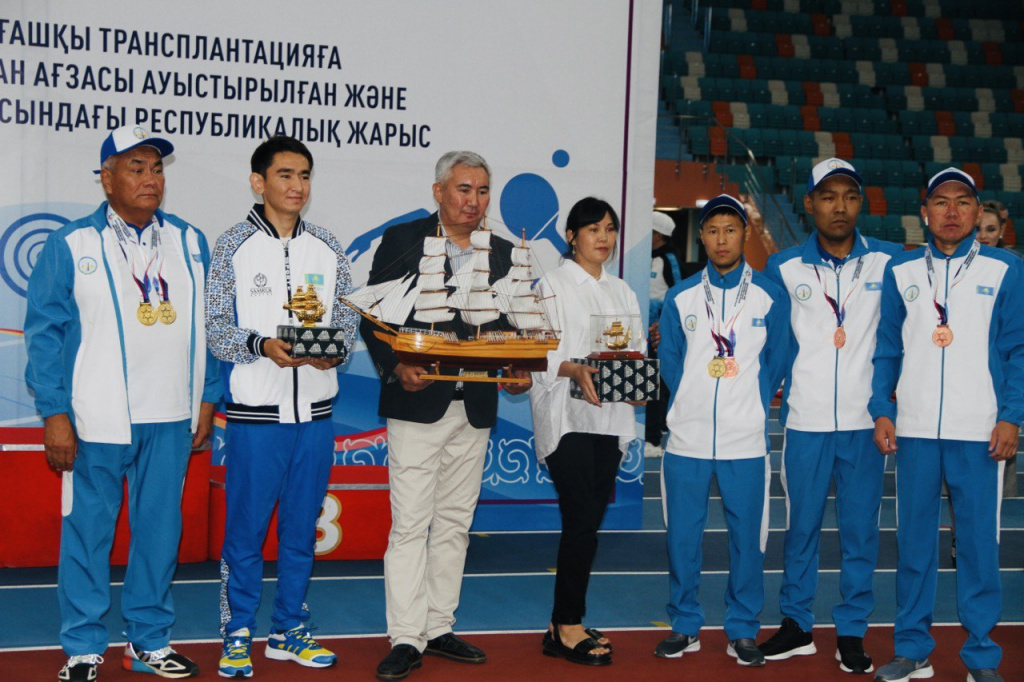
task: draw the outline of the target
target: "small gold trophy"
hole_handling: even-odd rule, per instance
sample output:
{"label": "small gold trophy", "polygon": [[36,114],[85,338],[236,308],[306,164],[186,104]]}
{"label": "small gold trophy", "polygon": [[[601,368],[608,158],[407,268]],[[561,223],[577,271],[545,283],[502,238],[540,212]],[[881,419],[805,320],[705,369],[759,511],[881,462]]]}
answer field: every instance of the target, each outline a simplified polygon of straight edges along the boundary
{"label": "small gold trophy", "polygon": [[299,284],[291,300],[282,307],[290,311],[302,326],[278,325],[278,337],[292,345],[291,356],[296,357],[345,358],[348,352],[344,330],[340,328],[317,326],[327,311],[316,291],[315,287],[311,282],[305,289]]}

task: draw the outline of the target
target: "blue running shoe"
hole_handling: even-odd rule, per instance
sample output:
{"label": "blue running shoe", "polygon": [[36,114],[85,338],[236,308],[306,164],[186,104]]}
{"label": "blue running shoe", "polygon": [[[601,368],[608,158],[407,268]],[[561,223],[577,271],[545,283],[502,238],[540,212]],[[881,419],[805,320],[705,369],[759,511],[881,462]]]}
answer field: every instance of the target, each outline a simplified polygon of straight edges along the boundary
{"label": "blue running shoe", "polygon": [[253,674],[251,658],[251,635],[248,628],[242,628],[233,632],[224,639],[218,672],[219,676],[229,678],[250,678]]}
{"label": "blue running shoe", "polygon": [[284,632],[272,631],[268,638],[266,653],[267,658],[286,661],[293,661],[305,667],[322,668],[334,665],[338,659],[334,653],[319,645],[311,635],[306,627],[301,625]]}

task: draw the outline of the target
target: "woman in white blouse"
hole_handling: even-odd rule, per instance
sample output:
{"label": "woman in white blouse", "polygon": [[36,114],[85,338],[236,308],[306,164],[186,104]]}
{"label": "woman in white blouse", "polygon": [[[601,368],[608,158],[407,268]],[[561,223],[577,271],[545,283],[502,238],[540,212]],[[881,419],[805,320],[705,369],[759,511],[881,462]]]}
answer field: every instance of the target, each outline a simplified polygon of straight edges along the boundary
{"label": "woman in white blouse", "polygon": [[[604,264],[615,251],[620,222],[613,208],[603,200],[590,197],[577,201],[568,214],[565,232],[570,251],[561,266],[541,279],[538,286],[555,327],[562,332],[558,349],[548,354],[548,370],[534,374],[530,393],[537,458],[547,466],[558,495],[562,526],[558,556],[552,622],[544,638],[544,654],[587,665],[611,664],[612,644],[598,631],[584,626],[586,592],[597,544],[597,533],[614,488],[618,467],[627,446],[636,436],[634,406],[622,403],[600,404],[590,375],[598,370],[570,361],[588,355],[591,314],[641,314],[637,297],[624,281],[604,271]],[[584,400],[570,398],[570,380],[575,380],[583,389]]]}

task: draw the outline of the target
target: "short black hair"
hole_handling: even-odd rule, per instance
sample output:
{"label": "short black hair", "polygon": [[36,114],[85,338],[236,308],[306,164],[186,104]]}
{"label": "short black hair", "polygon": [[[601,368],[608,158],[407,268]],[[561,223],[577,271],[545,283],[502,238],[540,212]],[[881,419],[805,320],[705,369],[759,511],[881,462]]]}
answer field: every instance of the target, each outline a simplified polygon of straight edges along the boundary
{"label": "short black hair", "polygon": [[291,152],[299,154],[306,158],[312,172],[313,164],[313,157],[308,148],[299,140],[289,136],[275,135],[260,144],[253,153],[251,159],[251,172],[257,173],[266,178],[266,172],[272,164],[275,155],[284,152]]}
{"label": "short black hair", "polygon": [[[606,215],[610,216],[616,232],[620,231],[620,223],[619,218],[615,210],[607,201],[593,197],[586,197],[575,203],[570,210],[566,222],[566,230],[574,236],[583,227],[600,222]],[[564,254],[567,258],[572,258],[573,250],[570,244],[568,253]]]}

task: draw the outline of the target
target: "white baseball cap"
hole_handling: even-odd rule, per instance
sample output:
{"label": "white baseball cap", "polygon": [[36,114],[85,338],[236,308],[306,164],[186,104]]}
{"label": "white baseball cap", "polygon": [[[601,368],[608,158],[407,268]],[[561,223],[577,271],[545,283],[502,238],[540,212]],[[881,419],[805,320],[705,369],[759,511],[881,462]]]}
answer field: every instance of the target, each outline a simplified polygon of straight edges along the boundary
{"label": "white baseball cap", "polygon": [[815,165],[812,170],[808,180],[807,193],[809,194],[815,190],[825,179],[837,175],[844,175],[851,178],[855,181],[859,188],[863,187],[862,177],[850,163],[838,158],[829,158]]}
{"label": "white baseball cap", "polygon": [[652,220],[652,230],[667,237],[671,237],[675,228],[675,223],[671,217],[663,213],[654,210]]}
{"label": "white baseball cap", "polygon": [[977,198],[978,196],[978,191],[973,177],[963,171],[953,167],[949,167],[933,176],[928,182],[925,200],[927,200],[938,187],[948,182],[959,182],[967,186]]}
{"label": "white baseball cap", "polygon": [[[102,144],[100,154],[100,167],[109,157],[124,153],[139,146],[149,146],[155,148],[160,154],[164,158],[174,152],[174,147],[171,142],[163,138],[153,137],[141,126],[127,125],[112,130]],[[97,169],[94,173],[100,173]]]}

